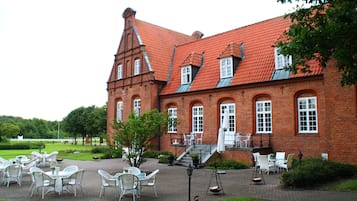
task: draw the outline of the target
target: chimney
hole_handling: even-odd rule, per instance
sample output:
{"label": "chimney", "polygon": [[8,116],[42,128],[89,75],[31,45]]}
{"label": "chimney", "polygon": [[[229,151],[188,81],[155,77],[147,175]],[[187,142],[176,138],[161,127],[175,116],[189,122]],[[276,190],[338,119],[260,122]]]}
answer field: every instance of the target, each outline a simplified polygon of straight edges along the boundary
{"label": "chimney", "polygon": [[201,39],[204,35],[202,32],[198,31],[194,31],[192,34],[192,37],[196,40]]}

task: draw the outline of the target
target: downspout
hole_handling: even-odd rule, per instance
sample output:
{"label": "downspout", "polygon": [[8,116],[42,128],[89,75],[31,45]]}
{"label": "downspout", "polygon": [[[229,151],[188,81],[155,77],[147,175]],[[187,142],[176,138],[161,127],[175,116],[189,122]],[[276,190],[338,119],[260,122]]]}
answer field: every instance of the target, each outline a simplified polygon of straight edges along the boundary
{"label": "downspout", "polygon": [[[173,49],[173,51],[170,64],[168,73],[168,77],[166,83],[166,84],[169,83],[173,67],[174,56],[176,51],[176,46],[174,46]],[[158,91],[157,97],[158,103],[158,111],[161,112],[161,100],[160,96],[162,89],[163,91],[164,86],[161,86],[159,90]],[[159,137],[158,140],[158,150],[161,151],[161,137]]]}

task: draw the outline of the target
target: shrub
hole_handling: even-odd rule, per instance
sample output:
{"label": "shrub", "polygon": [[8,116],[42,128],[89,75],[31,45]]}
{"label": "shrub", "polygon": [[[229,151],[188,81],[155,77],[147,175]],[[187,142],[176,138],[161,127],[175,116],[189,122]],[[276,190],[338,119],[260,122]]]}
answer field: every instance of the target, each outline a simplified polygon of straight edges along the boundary
{"label": "shrub", "polygon": [[284,172],[282,175],[282,184],[287,187],[312,187],[320,185],[326,182],[334,181],[341,178],[345,178],[350,177],[357,174],[357,167],[350,164],[339,163],[332,161],[327,161],[319,159],[306,159],[308,160],[303,160],[301,164],[299,164],[288,172]]}
{"label": "shrub", "polygon": [[245,169],[250,168],[245,164],[234,160],[228,159],[223,159],[225,160],[220,160],[213,162],[210,163],[206,166],[209,168],[215,168],[215,166],[219,167],[221,169]]}
{"label": "shrub", "polygon": [[42,145],[42,149],[45,148],[45,144],[42,142],[25,142],[23,143],[1,143],[0,146],[0,150],[8,150],[19,149],[23,150],[28,149],[40,149],[41,144]]}
{"label": "shrub", "polygon": [[91,152],[94,153],[105,153],[109,150],[111,149],[107,147],[95,146],[97,147],[92,148]]}
{"label": "shrub", "polygon": [[155,159],[159,158],[160,155],[168,155],[172,154],[171,152],[167,151],[145,151],[143,155],[143,158],[157,158]]}

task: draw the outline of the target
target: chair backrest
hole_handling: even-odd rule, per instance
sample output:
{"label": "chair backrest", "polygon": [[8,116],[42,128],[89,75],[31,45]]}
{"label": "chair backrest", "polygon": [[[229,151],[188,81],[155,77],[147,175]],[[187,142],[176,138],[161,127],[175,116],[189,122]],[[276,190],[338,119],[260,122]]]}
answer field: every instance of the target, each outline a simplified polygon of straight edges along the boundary
{"label": "chair backrest", "polygon": [[131,190],[135,189],[139,183],[139,179],[136,175],[132,174],[128,174],[124,173],[125,174],[121,174],[118,179],[119,179],[120,185],[122,191]]}
{"label": "chair backrest", "polygon": [[145,177],[144,181],[144,185],[146,183],[150,183],[155,184],[156,176],[159,171],[159,169],[157,169],[155,170]]}
{"label": "chair backrest", "polygon": [[258,158],[258,162],[260,166],[261,169],[267,169],[269,168],[268,157],[267,155],[259,155]]}
{"label": "chair backrest", "polygon": [[99,176],[100,174],[102,185],[107,185],[109,181],[109,183],[111,183],[115,182],[115,186],[117,183],[116,184],[117,178],[112,175],[106,171],[101,169],[99,169],[98,172]]}
{"label": "chair backrest", "polygon": [[276,160],[285,160],[285,152],[276,152]]}
{"label": "chair backrest", "polygon": [[292,153],[290,154],[288,154],[287,159],[287,167],[290,168],[292,167],[293,157],[294,159],[294,154]]}
{"label": "chair backrest", "polygon": [[127,169],[129,174],[130,173],[135,175],[139,175],[141,172],[141,170],[139,168],[135,167],[128,167]]}
{"label": "chair backrest", "polygon": [[68,165],[70,166],[66,166],[63,170],[63,172],[67,172],[70,173],[75,172],[79,170],[79,167],[76,165]]}
{"label": "chair backrest", "polygon": [[259,152],[255,152],[254,154],[253,152],[253,157],[255,162],[259,161],[258,160],[258,156],[261,154]]}
{"label": "chair backrest", "polygon": [[247,138],[244,140],[249,141],[251,137],[251,136],[250,132],[248,135],[247,133],[245,137]]}
{"label": "chair backrest", "polygon": [[5,168],[5,173],[7,177],[17,177],[21,175],[22,174],[21,170],[22,172],[22,167],[19,165],[15,164],[11,164]]}
{"label": "chair backrest", "polygon": [[38,187],[44,186],[47,185],[47,181],[48,182],[53,185],[54,185],[55,181],[55,178],[52,177],[46,174],[45,172],[41,171],[34,171],[32,172],[35,183],[35,186]]}

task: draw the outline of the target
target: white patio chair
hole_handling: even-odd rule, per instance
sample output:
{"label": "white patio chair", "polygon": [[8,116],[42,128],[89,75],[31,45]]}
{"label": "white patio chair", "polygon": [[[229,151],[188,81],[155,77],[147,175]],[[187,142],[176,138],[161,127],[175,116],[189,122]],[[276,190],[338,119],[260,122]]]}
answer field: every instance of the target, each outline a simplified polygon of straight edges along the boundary
{"label": "white patio chair", "polygon": [[15,182],[20,186],[21,186],[22,176],[22,169],[21,165],[15,164],[11,164],[5,168],[5,182],[8,188],[11,182]]}
{"label": "white patio chair", "polygon": [[121,174],[118,179],[119,179],[120,187],[120,194],[119,201],[121,201],[124,195],[128,194],[132,194],[133,200],[134,201],[135,201],[136,197],[138,197],[138,191],[139,179],[136,175],[132,174],[128,174],[124,173],[125,174]]}
{"label": "white patio chair", "polygon": [[[44,199],[44,195],[48,193],[49,192],[54,191],[56,179],[48,175],[42,171],[35,171],[33,172],[32,172],[35,182],[35,184],[33,188],[31,194],[31,198],[33,195],[34,191],[38,191],[40,188],[41,192],[41,198]],[[47,189],[46,191],[45,193],[45,189]]]}
{"label": "white patio chair", "polygon": [[75,172],[79,170],[79,167],[76,165],[68,165],[70,166],[66,166],[62,171],[66,173],[71,173]]}
{"label": "white patio chair", "polygon": [[245,147],[246,147],[250,146],[250,142],[251,134],[246,134],[245,137],[247,137],[243,140],[244,146]]}
{"label": "white patio chair", "polygon": [[129,174],[139,175],[141,172],[141,170],[139,168],[135,167],[129,167],[125,168],[127,169]]}
{"label": "white patio chair", "polygon": [[29,193],[30,195],[33,191],[35,186],[35,180],[33,172],[38,171],[36,172],[40,172],[43,171],[39,168],[35,166],[31,167],[29,170],[29,175],[30,173],[32,183],[31,184],[29,189]]}
{"label": "white patio chair", "polygon": [[35,160],[33,160],[29,163],[25,164],[21,164],[22,168],[22,175],[30,174],[30,168],[35,167],[36,167],[37,161]]}
{"label": "white patio chair", "polygon": [[261,154],[259,152],[255,152],[254,154],[253,152],[254,166],[255,171],[257,171],[260,167],[258,159],[258,156]]}
{"label": "white patio chair", "polygon": [[157,198],[156,182],[156,176],[159,171],[159,169],[156,169],[156,170],[150,173],[150,174],[144,177],[146,178],[140,181],[141,185],[141,187],[152,187],[154,190],[155,195]]}
{"label": "white patio chair", "polygon": [[62,179],[62,189],[64,189],[70,192],[69,186],[73,191],[74,195],[76,198],[77,192],[78,187],[81,191],[81,193],[83,193],[82,184],[82,182],[84,174],[84,170],[82,169],[75,171],[70,175],[69,176]]}
{"label": "white patio chair", "polygon": [[203,133],[196,133],[195,136],[195,143],[198,144],[202,144],[203,140]]}
{"label": "white patio chair", "polygon": [[56,162],[57,157],[58,153],[59,152],[55,151],[46,156],[45,160],[46,164],[49,163],[50,164],[52,162]]}
{"label": "white patio chair", "polygon": [[236,133],[235,138],[235,146],[238,147],[242,147],[243,145],[242,137],[241,133]]}
{"label": "white patio chair", "polygon": [[276,170],[275,167],[274,163],[272,163],[268,162],[268,156],[266,155],[260,155],[258,156],[258,160],[260,167],[260,171],[262,174],[263,170],[266,174],[270,174],[269,173]]}
{"label": "white patio chair", "polygon": [[107,188],[114,188],[116,193],[115,195],[117,198],[118,194],[119,182],[118,178],[117,178],[107,172],[107,171],[100,169],[98,171],[99,176],[100,174],[101,182],[101,187],[99,197],[105,196],[104,195],[106,187]]}
{"label": "white patio chair", "polygon": [[275,161],[276,159],[275,164],[278,168],[279,167],[285,163],[286,162],[285,157],[285,152],[276,152],[275,157]]}
{"label": "white patio chair", "polygon": [[279,168],[282,169],[286,170],[287,171],[292,168],[292,164],[294,156],[294,154],[292,153],[290,154],[288,154],[287,159],[283,164],[279,165]]}

